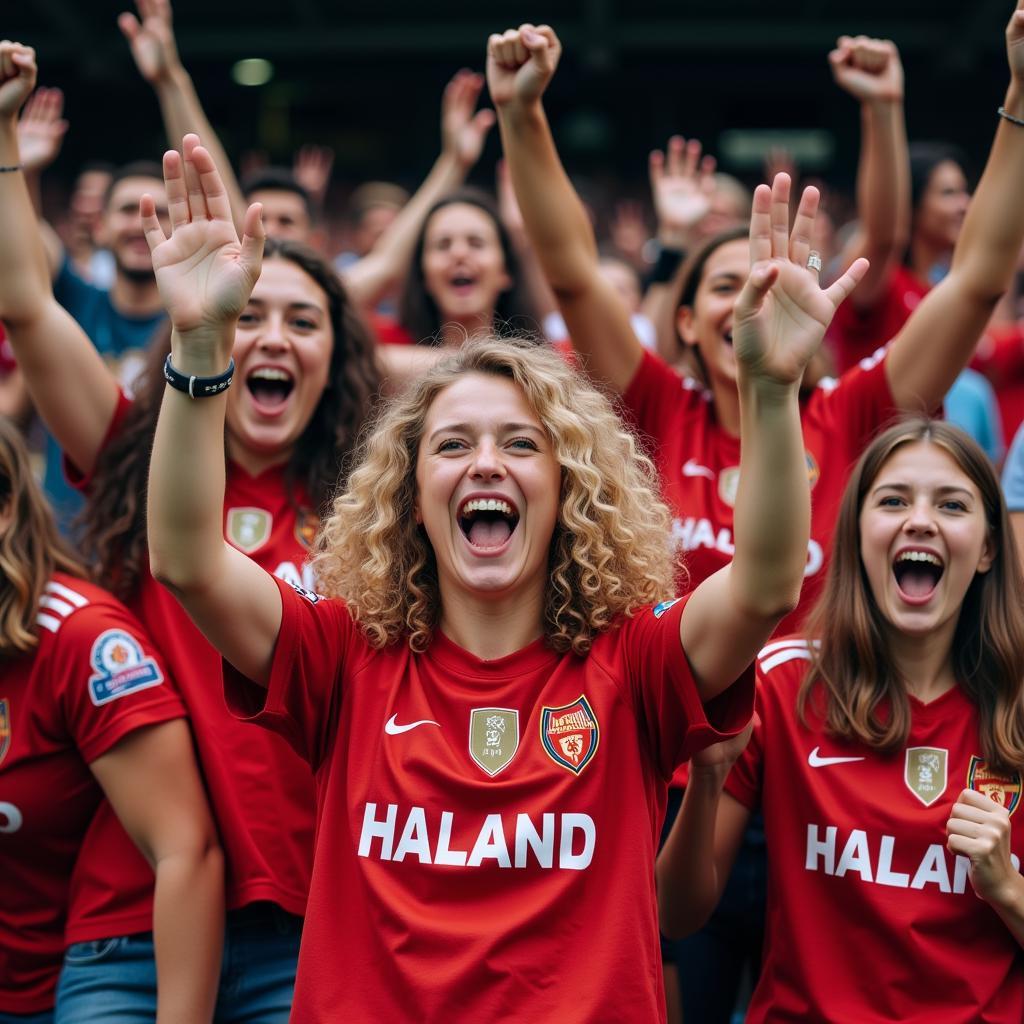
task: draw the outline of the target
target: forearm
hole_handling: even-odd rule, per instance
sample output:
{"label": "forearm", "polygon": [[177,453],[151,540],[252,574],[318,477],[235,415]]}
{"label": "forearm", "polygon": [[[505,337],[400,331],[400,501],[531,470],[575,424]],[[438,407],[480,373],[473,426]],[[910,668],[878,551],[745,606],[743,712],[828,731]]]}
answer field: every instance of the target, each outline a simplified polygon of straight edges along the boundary
{"label": "forearm", "polygon": [[714,854],[716,818],[727,770],[720,767],[699,769],[692,766],[680,813],[657,859],[656,876],[660,928],[668,938],[681,938],[693,933],[704,925],[720,899],[724,878],[720,877]]}
{"label": "forearm", "polygon": [[223,944],[224,910],[223,856],[211,839],[210,844],[200,849],[176,852],[157,860],[155,871],[153,930],[158,985],[157,1024],[198,1024],[211,1021],[216,999]]}
{"label": "forearm", "polygon": [[510,105],[499,108],[499,124],[507,162],[526,229],[545,274],[556,295],[576,293],[587,289],[598,272],[598,256],[592,228],[584,208],[562,166],[541,104],[537,102],[527,106]]}
{"label": "forearm", "polygon": [[247,205],[229,159],[205,113],[190,76],[183,66],[179,65],[154,85],[169,143],[172,148],[180,148],[184,134],[193,132],[199,135],[203,145],[210,153],[219,171],[231,205],[233,220],[240,231]]}
{"label": "forearm", "polygon": [[411,264],[417,239],[428,212],[437,201],[464,183],[465,172],[454,156],[442,152],[419,188],[402,209],[368,254],[342,274],[348,292],[354,303],[363,308],[372,308],[391,289],[396,286],[408,271]]}
{"label": "forearm", "polygon": [[[227,393],[196,399],[167,385],[157,425],[150,469],[148,509],[148,533],[152,573],[183,598],[190,592],[201,593],[221,576],[225,550],[222,519],[225,488],[224,428]],[[183,375],[216,376],[226,370],[231,346],[225,337],[220,345],[198,348],[183,345],[176,331],[172,335],[172,363]]]}
{"label": "forearm", "polygon": [[1024,877],[1015,871],[1007,880],[1003,890],[987,901],[992,908],[998,915],[1019,945],[1024,946]]}
{"label": "forearm", "polygon": [[[16,170],[0,173],[0,236],[5,240],[0,247],[0,319],[9,324],[32,320],[38,317],[45,304],[52,299],[51,281],[47,259],[40,236],[37,217],[23,171]],[[20,163],[15,122],[9,119],[0,122],[0,166],[15,167]]]}
{"label": "forearm", "polygon": [[758,617],[774,621],[793,608],[798,601],[806,561],[810,522],[809,490],[796,384],[786,385],[752,379],[741,368],[739,383],[741,430],[741,450],[739,484],[734,514],[734,553],[729,583],[737,606]]}

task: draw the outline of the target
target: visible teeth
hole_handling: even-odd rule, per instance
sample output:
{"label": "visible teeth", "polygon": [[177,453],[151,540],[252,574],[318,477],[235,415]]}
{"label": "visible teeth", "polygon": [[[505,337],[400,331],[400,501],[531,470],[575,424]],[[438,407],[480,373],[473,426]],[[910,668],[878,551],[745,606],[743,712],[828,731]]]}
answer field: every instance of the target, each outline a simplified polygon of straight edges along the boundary
{"label": "visible teeth", "polygon": [[929,563],[937,566],[941,568],[942,564],[941,560],[931,553],[920,551],[904,551],[897,558],[897,562],[912,561]]}
{"label": "visible teeth", "polygon": [[260,368],[253,371],[250,375],[250,379],[261,379],[273,381],[291,382],[291,376],[285,371],[273,368]]}
{"label": "visible teeth", "polygon": [[506,501],[499,499],[473,499],[462,505],[462,514],[481,511],[495,511],[507,516],[512,516],[514,513],[512,508]]}

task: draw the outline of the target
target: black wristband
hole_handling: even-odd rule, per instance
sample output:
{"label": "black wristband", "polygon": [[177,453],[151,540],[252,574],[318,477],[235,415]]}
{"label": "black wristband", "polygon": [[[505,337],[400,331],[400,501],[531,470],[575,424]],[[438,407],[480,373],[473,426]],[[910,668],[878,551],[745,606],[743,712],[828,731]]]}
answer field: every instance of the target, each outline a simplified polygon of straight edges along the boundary
{"label": "black wristband", "polygon": [[211,397],[225,391],[231,384],[235,369],[235,364],[232,357],[226,371],[220,375],[205,377],[182,374],[172,365],[169,353],[164,364],[164,380],[173,388],[187,394],[193,399],[205,397]]}
{"label": "black wristband", "polygon": [[661,247],[656,261],[648,275],[648,284],[662,284],[671,281],[673,277],[685,256],[685,252],[680,249]]}

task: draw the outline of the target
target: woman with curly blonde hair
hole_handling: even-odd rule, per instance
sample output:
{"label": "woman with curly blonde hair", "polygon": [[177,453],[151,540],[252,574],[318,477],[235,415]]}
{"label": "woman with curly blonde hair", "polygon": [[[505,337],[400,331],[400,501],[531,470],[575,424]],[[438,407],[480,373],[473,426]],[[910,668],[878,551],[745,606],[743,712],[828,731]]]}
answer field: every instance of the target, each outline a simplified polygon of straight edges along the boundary
{"label": "woman with curly blonde hair", "polygon": [[[673,570],[652,469],[612,407],[554,354],[503,341],[476,341],[449,356],[380,416],[319,540],[316,566],[325,598],[277,581],[222,539],[224,397],[201,390],[228,366],[233,322],[258,274],[262,234],[258,208],[250,208],[240,245],[210,156],[200,147],[164,157],[170,208],[181,211],[167,240],[149,204],[144,221],[173,328],[171,385],[165,393],[151,464],[148,530],[152,567],[226,659],[225,693],[233,711],[283,735],[317,772],[319,818],[312,887],[300,954],[293,1019],[308,1022],[347,1020],[664,1020],[652,865],[670,777],[684,757],[745,727],[752,700],[751,658],[798,596],[808,535],[809,493],[797,409],[797,383],[836,306],[865,268],[862,262],[828,291],[820,288],[800,246],[814,210],[805,198],[789,245],[788,210],[764,185],[756,192],[751,237],[753,267],[737,309],[736,341],[745,416],[734,561],[681,601],[664,600]],[[585,980],[565,971],[570,957],[588,966]]]}

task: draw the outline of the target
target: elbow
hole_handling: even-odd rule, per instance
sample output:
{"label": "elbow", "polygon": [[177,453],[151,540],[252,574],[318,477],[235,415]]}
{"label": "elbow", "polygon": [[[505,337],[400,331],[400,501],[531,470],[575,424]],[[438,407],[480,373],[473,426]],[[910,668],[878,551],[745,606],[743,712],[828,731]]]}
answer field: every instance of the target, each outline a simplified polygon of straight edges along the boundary
{"label": "elbow", "polygon": [[677,941],[686,938],[702,928],[711,916],[715,904],[708,901],[697,903],[688,902],[685,906],[669,905],[669,901],[659,899],[659,927],[662,935],[668,940]]}
{"label": "elbow", "polygon": [[198,567],[197,563],[186,561],[161,552],[157,546],[150,544],[149,551],[150,569],[153,576],[160,584],[170,591],[180,600],[183,595],[202,591],[207,585],[209,572]]}

